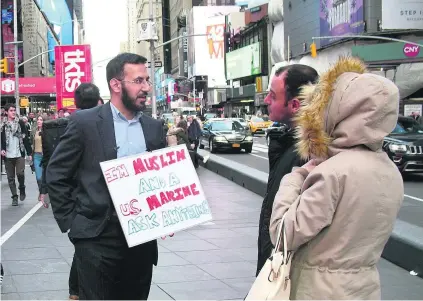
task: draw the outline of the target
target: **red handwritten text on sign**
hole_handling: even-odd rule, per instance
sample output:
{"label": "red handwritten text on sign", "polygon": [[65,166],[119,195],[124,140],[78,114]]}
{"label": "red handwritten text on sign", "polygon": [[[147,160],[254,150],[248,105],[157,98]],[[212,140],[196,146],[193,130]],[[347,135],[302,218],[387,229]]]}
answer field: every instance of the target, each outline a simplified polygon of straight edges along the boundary
{"label": "red handwritten text on sign", "polygon": [[104,173],[107,183],[110,183],[118,179],[124,178],[125,177],[129,177],[129,174],[124,164],[123,164],[118,165],[118,166],[107,169]]}
{"label": "red handwritten text on sign", "polygon": [[157,156],[153,156],[147,159],[147,158],[142,159],[138,158],[133,161],[133,166],[135,173],[135,175],[149,171],[157,170],[156,171],[184,160],[186,160],[186,155],[184,149],[176,151],[170,151],[164,154]]}
{"label": "red handwritten text on sign", "polygon": [[121,213],[125,216],[132,215],[138,215],[142,210],[136,207],[135,204],[138,203],[138,200],[134,199],[129,202],[130,203],[122,204],[120,206]]}

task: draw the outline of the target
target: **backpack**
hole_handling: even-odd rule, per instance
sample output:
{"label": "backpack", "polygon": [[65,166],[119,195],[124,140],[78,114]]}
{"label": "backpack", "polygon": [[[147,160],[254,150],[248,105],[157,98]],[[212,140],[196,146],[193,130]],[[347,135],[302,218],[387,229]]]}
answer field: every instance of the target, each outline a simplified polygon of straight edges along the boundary
{"label": "backpack", "polygon": [[43,122],[42,131],[41,136],[42,134],[42,140],[43,158],[42,162],[43,168],[47,166],[50,159],[60,140],[60,137],[64,134],[68,124],[69,120],[66,118],[58,118],[60,119],[50,120]]}

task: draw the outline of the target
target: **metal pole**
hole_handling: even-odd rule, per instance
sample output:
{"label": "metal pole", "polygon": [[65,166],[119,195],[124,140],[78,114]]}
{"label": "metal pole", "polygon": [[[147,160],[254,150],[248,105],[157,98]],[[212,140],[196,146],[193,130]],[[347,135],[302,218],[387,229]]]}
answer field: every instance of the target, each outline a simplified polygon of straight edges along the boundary
{"label": "metal pole", "polygon": [[[193,87],[194,105],[195,107],[196,101],[196,88],[195,86],[196,82],[196,78],[194,74],[193,83]],[[200,113],[202,109],[201,101],[200,102]]]}
{"label": "metal pole", "polygon": [[23,66],[23,65],[32,60],[38,57],[47,53],[52,52],[55,50],[53,49],[49,49],[51,50],[44,51],[30,58],[19,64],[19,67]]}
{"label": "metal pole", "polygon": [[19,64],[18,43],[18,15],[17,0],[13,0],[14,12],[14,18],[13,16],[14,24],[14,53],[15,59],[14,57],[15,77],[15,101],[17,114],[21,115],[20,114],[20,105],[19,84]]}
{"label": "metal pole", "polygon": [[[150,63],[151,73],[152,93],[152,116],[153,118],[157,118],[157,108],[156,97],[155,76],[155,61],[154,54],[155,50],[153,37],[151,37],[150,44]],[[154,21],[153,10],[153,0],[149,0],[149,17],[150,21]]]}

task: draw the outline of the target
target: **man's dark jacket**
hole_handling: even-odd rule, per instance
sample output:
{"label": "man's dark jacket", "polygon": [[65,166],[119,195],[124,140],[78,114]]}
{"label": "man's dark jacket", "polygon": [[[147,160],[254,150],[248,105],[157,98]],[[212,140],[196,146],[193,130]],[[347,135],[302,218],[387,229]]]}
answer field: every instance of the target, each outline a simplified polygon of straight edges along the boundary
{"label": "man's dark jacket", "polygon": [[[30,141],[29,132],[28,134],[27,128],[24,122],[20,119],[19,118],[19,123],[23,137],[23,144],[25,149],[20,148],[21,156],[21,157],[25,158],[25,153],[26,151],[26,155],[31,156],[32,154],[32,149]],[[4,125],[1,128],[1,150],[5,152],[7,147],[6,142],[6,137],[5,128],[6,124],[2,124]]]}
{"label": "man's dark jacket", "polygon": [[69,118],[60,118],[58,119],[50,120],[43,122],[42,131],[41,138],[42,136],[43,158],[41,163],[44,169],[46,168],[51,157],[60,140],[60,137],[64,134],[69,121]]}
{"label": "man's dark jacket", "polygon": [[270,257],[273,246],[270,239],[269,230],[270,221],[274,199],[279,189],[280,184],[282,177],[291,172],[293,167],[297,166],[301,166],[300,160],[295,148],[295,140],[293,131],[289,130],[279,137],[274,139],[270,139],[268,156],[269,158],[269,174],[267,192],[264,198],[260,215],[258,245],[258,258],[256,275],[257,273],[257,276],[268,258]]}
{"label": "man's dark jacket", "polygon": [[[48,165],[46,175],[50,198],[54,216],[62,232],[70,230],[69,235],[70,239],[91,238],[99,236],[105,228],[115,211],[109,192],[100,167],[100,162],[117,159],[117,150],[113,118],[110,103],[104,105],[77,112],[70,116],[67,128],[52,156]],[[143,129],[147,151],[151,151],[164,148],[166,141],[161,122],[143,114],[140,120]],[[150,254],[154,254],[154,264],[157,264],[157,242],[150,242],[152,249]],[[72,193],[74,189],[74,178],[75,174],[78,188],[76,194]]]}

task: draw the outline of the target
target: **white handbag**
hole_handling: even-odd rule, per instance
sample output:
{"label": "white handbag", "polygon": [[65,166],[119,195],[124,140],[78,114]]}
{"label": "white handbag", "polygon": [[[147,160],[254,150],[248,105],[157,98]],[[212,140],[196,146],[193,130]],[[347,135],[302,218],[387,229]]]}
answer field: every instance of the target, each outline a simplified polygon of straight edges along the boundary
{"label": "white handbag", "polygon": [[[286,213],[285,213],[280,223],[276,244],[271,256],[267,260],[252,286],[245,300],[289,300],[290,296],[290,291],[291,285],[289,276],[290,276],[291,261],[293,252],[287,252],[287,245],[286,234],[284,224]],[[283,252],[280,251],[280,245],[283,238]]]}

